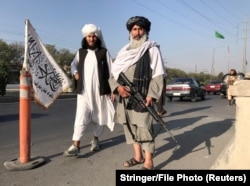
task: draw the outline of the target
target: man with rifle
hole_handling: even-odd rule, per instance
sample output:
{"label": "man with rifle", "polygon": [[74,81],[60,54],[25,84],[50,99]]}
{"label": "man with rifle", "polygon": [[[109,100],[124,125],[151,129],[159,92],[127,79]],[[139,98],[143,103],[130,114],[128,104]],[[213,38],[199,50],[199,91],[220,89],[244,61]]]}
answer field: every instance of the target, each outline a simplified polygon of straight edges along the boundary
{"label": "man with rifle", "polygon": [[[129,36],[130,42],[121,49],[111,67],[111,76],[109,80],[111,90],[119,96],[117,103],[115,117],[114,119],[116,123],[122,124],[124,127],[124,132],[127,144],[133,144],[134,155],[128,160],[123,163],[123,167],[131,167],[139,164],[143,164],[142,170],[154,170],[153,156],[155,149],[155,138],[152,124],[154,119],[152,113],[149,112],[148,107],[152,108],[155,101],[159,99],[162,93],[163,85],[164,84],[165,70],[159,46],[156,42],[148,40],[151,23],[148,19],[142,16],[134,16],[127,21],[126,26],[129,32]],[[131,87],[126,83],[130,82],[134,85]],[[143,99],[144,104],[141,103],[141,99]]]}

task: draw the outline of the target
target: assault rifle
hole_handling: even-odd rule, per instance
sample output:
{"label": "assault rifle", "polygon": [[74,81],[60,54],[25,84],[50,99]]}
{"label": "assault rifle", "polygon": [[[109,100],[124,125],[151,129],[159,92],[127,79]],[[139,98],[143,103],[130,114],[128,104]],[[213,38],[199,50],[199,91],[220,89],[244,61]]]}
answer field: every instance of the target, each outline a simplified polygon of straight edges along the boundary
{"label": "assault rifle", "polygon": [[121,80],[125,85],[129,87],[131,95],[137,101],[142,105],[142,107],[147,109],[147,110],[152,116],[156,121],[156,122],[160,123],[161,126],[169,133],[173,140],[177,143],[177,141],[171,132],[169,131],[161,117],[160,117],[151,105],[146,107],[145,100],[142,95],[139,91],[137,87],[135,87],[135,85],[128,80],[126,76],[125,76],[123,72],[121,72],[119,76],[119,80]]}

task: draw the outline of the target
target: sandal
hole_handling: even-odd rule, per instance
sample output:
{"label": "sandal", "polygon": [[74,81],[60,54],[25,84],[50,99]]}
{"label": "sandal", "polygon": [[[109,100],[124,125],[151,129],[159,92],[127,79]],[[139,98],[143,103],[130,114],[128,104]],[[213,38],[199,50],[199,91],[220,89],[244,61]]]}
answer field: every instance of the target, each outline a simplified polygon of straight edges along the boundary
{"label": "sandal", "polygon": [[140,164],[144,163],[145,160],[143,158],[141,161],[137,161],[136,159],[132,157],[131,159],[124,162],[123,165],[125,167],[130,167]]}
{"label": "sandal", "polygon": [[158,115],[161,116],[162,116],[168,112],[165,110],[161,111],[163,112],[158,112]]}
{"label": "sandal", "polygon": [[154,168],[150,169],[143,166],[141,169],[142,170],[154,170]]}

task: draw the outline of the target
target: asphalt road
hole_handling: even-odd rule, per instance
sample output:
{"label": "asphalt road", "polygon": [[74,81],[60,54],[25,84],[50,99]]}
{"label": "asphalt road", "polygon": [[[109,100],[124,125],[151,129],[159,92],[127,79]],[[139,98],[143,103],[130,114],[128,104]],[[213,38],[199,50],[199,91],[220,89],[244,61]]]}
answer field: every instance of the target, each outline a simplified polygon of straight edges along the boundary
{"label": "asphalt road", "polygon": [[[122,166],[123,162],[133,156],[132,147],[125,143],[122,127],[117,124],[112,132],[106,128],[101,138],[101,149],[97,152],[90,152],[91,128],[89,128],[86,134],[81,141],[81,155],[77,158],[67,158],[62,155],[63,151],[67,149],[71,143],[71,139],[73,132],[73,125],[75,113],[76,98],[70,98],[66,99],[59,99],[47,110],[43,110],[32,101],[31,118],[31,158],[41,157],[45,159],[45,163],[40,166],[30,170],[13,171],[7,170],[3,163],[14,159],[19,158],[19,102],[6,103],[0,102],[0,160],[2,164],[0,167],[0,185],[7,186],[42,186],[46,185],[51,186],[101,186],[99,185],[111,186],[115,186],[115,181],[116,169],[128,170]],[[205,101],[199,101],[195,103],[185,100],[184,101],[174,100],[165,104],[168,113],[163,119],[177,140],[178,144],[174,142],[168,133],[163,130],[159,133],[156,139],[156,150],[154,160],[156,170],[209,170],[217,160],[230,143],[234,135],[235,107],[228,107],[226,100],[217,95],[208,95]],[[142,164],[131,168],[133,170],[141,169]],[[159,129],[159,124],[155,124],[156,129]]]}

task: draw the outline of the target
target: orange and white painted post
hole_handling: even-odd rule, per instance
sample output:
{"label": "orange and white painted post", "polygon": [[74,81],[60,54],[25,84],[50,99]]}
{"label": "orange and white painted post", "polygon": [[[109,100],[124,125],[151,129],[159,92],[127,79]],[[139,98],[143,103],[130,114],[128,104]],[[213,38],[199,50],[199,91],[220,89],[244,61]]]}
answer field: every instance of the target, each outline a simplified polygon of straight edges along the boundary
{"label": "orange and white painted post", "polygon": [[41,157],[31,158],[30,153],[31,155],[31,146],[30,148],[31,140],[31,89],[32,85],[31,84],[31,76],[29,72],[23,69],[20,73],[20,83],[19,87],[20,93],[19,105],[20,103],[19,110],[19,136],[20,154],[19,158],[16,158],[9,161],[4,162],[4,166],[9,170],[26,170],[34,168],[39,166],[40,165],[44,164],[45,160],[45,158]]}
{"label": "orange and white painted post", "polygon": [[19,117],[19,133],[20,153],[19,162],[22,163],[26,163],[30,161],[30,154],[31,134],[31,75],[26,71],[21,71],[20,80],[20,88]]}
{"label": "orange and white painted post", "polygon": [[21,71],[20,72],[20,83],[19,88],[20,92],[19,101],[19,146],[19,151],[20,153],[19,158],[16,158],[9,161],[4,162],[4,166],[9,170],[24,170],[31,169],[37,167],[45,162],[45,158],[39,157],[35,158],[31,158],[30,153],[31,155],[31,120],[31,94],[32,88],[31,75],[29,72],[29,67],[28,60],[29,56],[28,51],[28,19],[26,19],[25,22],[25,47],[23,67]]}

